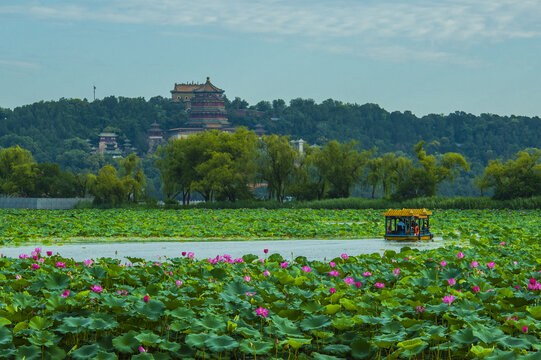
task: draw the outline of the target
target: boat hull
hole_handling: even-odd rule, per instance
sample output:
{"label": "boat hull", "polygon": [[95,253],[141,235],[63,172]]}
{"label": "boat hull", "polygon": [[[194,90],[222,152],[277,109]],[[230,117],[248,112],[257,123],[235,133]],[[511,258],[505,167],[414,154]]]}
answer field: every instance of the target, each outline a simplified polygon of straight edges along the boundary
{"label": "boat hull", "polygon": [[414,235],[394,235],[388,234],[390,235],[386,235],[383,237],[387,240],[404,241],[430,240],[433,239],[433,234]]}

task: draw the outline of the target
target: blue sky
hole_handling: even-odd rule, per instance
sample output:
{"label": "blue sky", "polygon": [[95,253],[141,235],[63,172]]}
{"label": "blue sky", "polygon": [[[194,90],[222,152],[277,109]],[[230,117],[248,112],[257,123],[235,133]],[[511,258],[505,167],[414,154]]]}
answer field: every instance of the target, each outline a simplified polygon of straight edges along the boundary
{"label": "blue sky", "polygon": [[431,113],[469,112],[541,116],[541,0],[523,0],[356,1],[208,0],[140,0],[46,1],[2,0],[0,7],[0,107],[12,108],[42,100],[55,100],[61,97],[92,99],[92,85],[97,85],[96,98],[111,95],[133,97],[169,96],[175,82],[202,81],[209,75],[215,85],[225,90],[228,98],[241,97],[254,104],[261,100],[311,98],[318,102],[330,98],[351,103],[376,103],[390,111],[411,111],[420,116]]}

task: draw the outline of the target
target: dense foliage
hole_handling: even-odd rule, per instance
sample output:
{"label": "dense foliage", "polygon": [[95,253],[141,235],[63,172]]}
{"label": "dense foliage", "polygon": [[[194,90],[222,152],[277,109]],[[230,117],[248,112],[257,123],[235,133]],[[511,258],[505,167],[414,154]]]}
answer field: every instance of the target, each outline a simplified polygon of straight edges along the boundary
{"label": "dense foliage", "polygon": [[[31,254],[22,254],[19,259],[0,258],[0,285],[2,289],[0,316],[0,351],[4,357],[35,359],[160,359],[247,358],[312,359],[431,358],[538,359],[540,350],[541,316],[541,248],[537,239],[541,234],[538,225],[539,212],[442,211],[434,218],[457,238],[468,239],[470,245],[462,248],[451,245],[431,251],[421,251],[404,248],[398,253],[391,251],[369,255],[345,254],[331,261],[310,261],[303,257],[287,260],[278,255],[256,254],[233,259],[224,253],[209,259],[196,260],[191,253],[171,254],[168,261],[146,263],[141,259],[130,258],[131,267],[106,258],[78,262],[38,249]],[[25,212],[24,219],[41,221],[39,212]],[[371,218],[370,212],[355,212],[359,218]],[[73,227],[85,224],[75,217]],[[289,211],[302,222],[303,215]]]}
{"label": "dense foliage", "polygon": [[436,195],[438,185],[447,180],[454,180],[460,169],[468,171],[469,165],[461,154],[455,153],[442,154],[440,159],[425,153],[423,141],[414,146],[417,162],[391,153],[377,157],[374,150],[358,151],[355,142],[341,144],[334,140],[321,147],[310,147],[304,152],[297,151],[290,146],[289,138],[285,136],[270,135],[259,138],[242,127],[232,134],[210,131],[171,141],[160,149],[157,164],[160,169],[165,196],[171,200],[182,193],[182,204],[189,203],[189,195],[194,192],[201,193],[206,201],[247,199],[255,197],[247,187],[265,184],[267,196],[282,202],[288,195],[300,200],[308,200],[328,198],[348,198],[356,185],[372,186],[372,198],[376,188],[381,186],[386,194],[402,199]]}
{"label": "dense foliage", "polygon": [[[234,126],[246,126],[253,130],[256,124],[262,124],[268,134],[289,135],[294,139],[302,138],[310,143],[323,145],[332,139],[346,144],[351,140],[357,141],[362,149],[377,148],[380,153],[401,152],[413,158],[413,146],[424,139],[427,151],[431,153],[457,152],[462,154],[471,163],[472,173],[458,178],[454,185],[446,184],[439,190],[441,195],[479,195],[471,185],[473,177],[480,174],[489,160],[508,159],[520,150],[532,147],[540,148],[541,119],[537,117],[501,116],[490,114],[473,115],[458,111],[448,115],[431,114],[419,118],[410,112],[389,112],[374,104],[347,104],[330,99],[318,104],[309,99],[294,99],[288,104],[279,99],[272,102],[263,101],[253,106],[241,99],[226,102],[230,120]],[[103,158],[90,152],[90,146],[97,146],[98,134],[108,126],[119,130],[121,144],[128,138],[141,156],[148,151],[147,132],[153,122],[157,121],[163,129],[182,127],[188,118],[183,105],[159,96],[150,99],[115,97],[111,96],[91,102],[75,99],[62,99],[55,101],[40,102],[12,109],[0,109],[0,147],[20,146],[30,151],[38,162],[58,163],[61,168],[77,173],[86,170],[96,173],[104,164]]]}

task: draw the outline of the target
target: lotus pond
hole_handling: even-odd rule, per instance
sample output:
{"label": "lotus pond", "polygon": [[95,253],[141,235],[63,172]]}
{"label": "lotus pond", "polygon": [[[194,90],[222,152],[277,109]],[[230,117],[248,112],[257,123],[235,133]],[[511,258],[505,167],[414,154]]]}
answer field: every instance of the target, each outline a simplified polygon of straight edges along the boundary
{"label": "lotus pond", "polygon": [[[18,359],[368,359],[376,358],[441,359],[461,358],[508,359],[539,359],[541,346],[541,250],[538,212],[438,211],[432,224],[447,239],[468,239],[469,246],[459,247],[454,245],[422,251],[405,247],[398,251],[362,255],[347,253],[328,261],[310,261],[301,255],[292,260],[263,250],[237,258],[222,254],[206,259],[195,259],[192,253],[171,254],[169,260],[158,262],[131,257],[127,266],[116,259],[104,258],[76,261],[48,251],[47,245],[15,258],[0,258],[0,357]],[[379,211],[302,211],[282,214],[303,224],[303,213],[309,227],[326,229],[331,236],[339,229],[371,229],[379,219]],[[76,222],[51,234],[44,224],[61,225],[72,217],[67,213],[21,212],[22,216],[4,211],[4,217],[25,218],[18,223],[36,232],[31,238],[81,236]],[[140,218],[145,213],[109,212],[116,222],[94,212],[95,219],[84,211],[70,213],[95,227],[86,235],[107,231],[128,235],[136,233],[129,225],[122,231],[106,228],[121,221],[121,215],[133,222],[136,229],[161,228],[149,222],[138,225],[131,216]],[[248,230],[265,225],[243,223],[255,216],[201,211],[208,227],[215,231],[226,216],[241,229],[233,237],[252,234]],[[198,227],[195,220],[187,225],[165,212],[154,218],[164,224],[176,221],[184,230]],[[276,214],[268,214],[270,229],[289,229],[273,222],[286,222]],[[3,231],[13,231],[10,241],[17,241],[16,225],[3,223]],[[178,231],[172,223],[167,229]]]}
{"label": "lotus pond", "polygon": [[[182,210],[130,210],[124,209],[102,210],[34,210],[0,209],[0,243],[14,245],[38,242],[46,244],[75,242],[84,243],[143,239],[149,241],[183,240],[187,241],[265,239],[313,239],[382,238],[384,231],[382,210],[337,210],[291,209],[273,210],[257,209],[221,210],[200,209]],[[498,237],[535,237],[540,233],[539,220],[541,216],[541,210],[510,211],[500,210],[433,210],[434,214],[431,220],[432,229],[436,236],[451,239],[470,240],[478,235]]]}

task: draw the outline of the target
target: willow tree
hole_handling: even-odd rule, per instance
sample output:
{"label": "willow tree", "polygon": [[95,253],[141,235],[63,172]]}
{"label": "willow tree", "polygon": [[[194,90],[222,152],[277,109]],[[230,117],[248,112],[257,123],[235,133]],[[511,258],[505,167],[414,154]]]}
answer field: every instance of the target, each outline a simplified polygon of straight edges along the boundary
{"label": "willow tree", "polygon": [[401,179],[397,187],[394,197],[400,199],[430,196],[436,195],[438,185],[446,180],[453,181],[455,177],[459,175],[460,170],[469,171],[469,165],[465,159],[461,154],[449,152],[438,156],[432,155],[427,155],[423,147],[426,142],[422,141],[414,146],[414,152],[417,159],[418,165],[412,168],[405,177]]}

